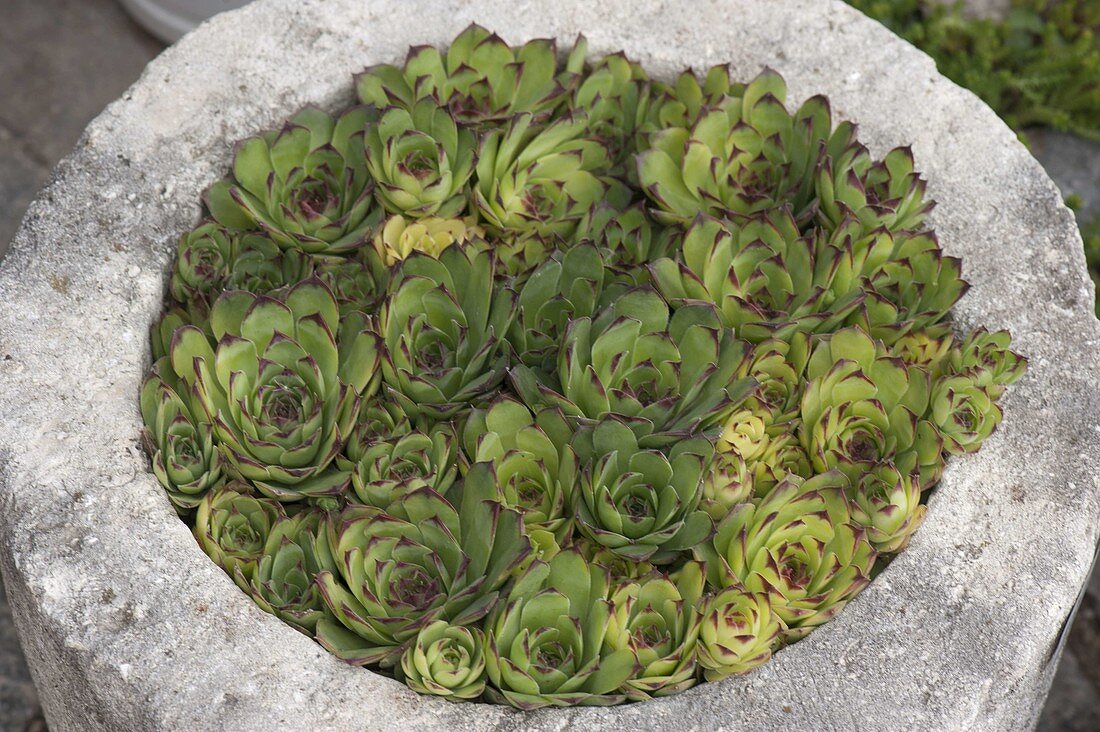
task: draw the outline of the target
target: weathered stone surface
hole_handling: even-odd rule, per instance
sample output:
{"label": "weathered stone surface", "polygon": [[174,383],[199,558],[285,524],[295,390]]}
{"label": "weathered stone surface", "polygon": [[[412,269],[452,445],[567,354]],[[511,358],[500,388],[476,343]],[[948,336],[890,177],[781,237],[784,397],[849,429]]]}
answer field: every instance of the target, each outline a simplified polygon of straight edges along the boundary
{"label": "weathered stone surface", "polygon": [[[1100,451],[1100,335],[1075,227],[1053,184],[1005,126],[977,99],[937,75],[930,60],[840,2],[813,0],[686,2],[462,0],[266,0],[209,23],[150,65],[143,79],[96,121],[35,204],[0,271],[0,554],[12,606],[52,729],[563,729],[1017,729],[1033,725],[1053,670],[1061,630],[1093,554],[1100,513],[1097,461]],[[831,624],[783,652],[760,671],[659,701],[607,710],[583,709],[522,714],[501,707],[451,704],[419,697],[394,682],[345,665],[254,606],[202,555],[154,482],[138,445],[137,389],[147,365],[146,331],[159,307],[174,237],[198,217],[197,192],[227,168],[232,141],[276,122],[307,102],[335,106],[350,99],[349,74],[372,62],[400,59],[409,43],[444,43],[473,19],[499,31],[512,43],[547,34],[568,40],[583,30],[595,53],[624,49],[658,75],[728,61],[743,78],[770,64],[787,76],[795,102],[820,91],[831,95],[837,115],[861,122],[863,139],[877,152],[909,142],[940,206],[933,217],[947,253],[962,256],[973,288],[956,310],[960,326],[1010,327],[1032,370],[1006,395],[1004,425],[979,454],[952,462],[911,547]]]}

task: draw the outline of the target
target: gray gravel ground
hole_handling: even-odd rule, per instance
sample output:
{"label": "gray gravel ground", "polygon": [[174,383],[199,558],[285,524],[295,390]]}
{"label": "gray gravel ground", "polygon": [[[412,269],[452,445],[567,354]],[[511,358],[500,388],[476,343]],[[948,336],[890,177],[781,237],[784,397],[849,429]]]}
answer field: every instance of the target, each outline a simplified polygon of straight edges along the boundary
{"label": "gray gravel ground", "polygon": [[[146,63],[160,51],[160,45],[131,22],[111,0],[4,0],[0,36],[0,257],[30,201],[48,177],[53,165],[74,145],[87,122],[135,80]],[[1100,728],[1100,575],[1095,575],[1067,642],[1067,649],[1038,729],[1044,732],[1092,732]],[[0,585],[0,731],[35,732],[45,729],[34,688],[25,666],[3,592]],[[1100,146],[1058,133],[1034,133],[1030,138],[1034,153],[1065,192],[1081,195],[1089,211],[1100,211]]]}

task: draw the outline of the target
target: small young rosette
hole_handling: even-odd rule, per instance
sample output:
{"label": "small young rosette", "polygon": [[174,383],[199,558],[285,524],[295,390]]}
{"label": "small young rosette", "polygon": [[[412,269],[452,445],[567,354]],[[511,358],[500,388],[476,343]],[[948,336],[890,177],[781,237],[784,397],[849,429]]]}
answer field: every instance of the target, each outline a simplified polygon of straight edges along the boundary
{"label": "small young rosette", "polygon": [[383,211],[373,203],[373,189],[364,152],[364,134],[373,113],[365,108],[353,108],[336,119],[320,109],[308,108],[295,115],[280,131],[270,131],[244,141],[237,150],[231,179],[217,182],[206,191],[205,202],[213,218],[226,227],[238,230],[262,230],[283,248],[312,253],[343,253],[361,246],[380,222]]}
{"label": "small young rosette", "polygon": [[758,216],[738,219],[736,223],[699,216],[688,226],[678,260],[664,257],[649,266],[657,289],[672,302],[701,300],[715,304],[725,325],[734,329],[740,338],[756,343],[770,339],[789,341],[799,333],[827,332],[839,328],[861,303],[863,297],[861,288],[853,287],[839,293],[829,291],[836,270],[816,266],[813,242],[800,234],[795,220],[787,208],[769,210]]}
{"label": "small young rosette", "polygon": [[475,217],[453,218],[426,217],[418,219],[407,219],[399,214],[388,219],[373,240],[374,249],[384,266],[391,267],[407,258],[415,251],[437,259],[449,247],[464,244],[481,238],[484,232],[476,223]]}
{"label": "small young rosette", "polygon": [[609,589],[607,569],[588,563],[576,550],[563,550],[547,562],[535,562],[513,586],[507,600],[498,607],[486,623],[486,659],[489,682],[486,695],[490,700],[528,710],[551,706],[595,705],[606,706],[622,702],[626,695],[619,690],[635,673],[639,663],[628,648],[612,649],[604,642],[610,625],[611,607],[607,598]]}
{"label": "small young rosette", "polygon": [[214,442],[214,429],[201,408],[193,409],[190,403],[190,393],[175,375],[167,358],[157,360],[142,386],[140,405],[144,425],[142,435],[146,449],[151,457],[153,471],[175,506],[182,511],[195,508],[207,493],[225,482],[224,461]]}
{"label": "small young rosette", "polygon": [[725,96],[714,106],[704,108],[684,125],[670,126],[650,136],[650,148],[638,156],[638,176],[642,187],[657,207],[656,216],[673,223],[687,223],[699,213],[723,217],[752,214],[788,202],[801,222],[813,216],[814,176],[832,131],[831,110],[824,97],[812,97],[793,115],[785,109],[786,84],[778,74],[768,68],[735,96]]}
{"label": "small young rosette", "polygon": [[705,601],[702,611],[702,619],[697,644],[698,662],[704,669],[706,681],[718,681],[733,675],[745,674],[770,660],[773,652],[781,643],[785,626],[781,618],[773,611],[767,595],[761,592],[751,592],[735,585],[721,590]]}
{"label": "small young rosette", "polygon": [[286,516],[279,503],[266,497],[254,495],[248,484],[233,481],[207,493],[197,506],[193,532],[203,551],[247,592],[249,583],[254,578],[272,530]]}
{"label": "small young rosette", "polygon": [[361,504],[385,508],[423,487],[427,487],[444,496],[453,483],[457,473],[457,460],[454,436],[443,426],[429,433],[413,431],[391,440],[378,440],[363,448],[355,462],[341,460],[341,466],[347,465],[351,471],[351,484],[355,499]]}
{"label": "small young rosette", "polygon": [[856,220],[864,232],[885,229],[892,232],[920,230],[924,220],[935,204],[924,199],[927,184],[914,169],[915,162],[910,148],[903,147],[892,150],[880,161],[875,161],[865,146],[855,140],[856,126],[848,121],[837,126],[828,143],[828,155],[815,172],[815,185],[818,204],[817,218],[828,226],[837,227],[846,221]]}
{"label": "small young rosette", "polygon": [[607,169],[609,162],[607,150],[601,143],[587,137],[586,119],[579,113],[561,118],[541,129],[530,114],[516,115],[505,128],[488,132],[481,140],[473,194],[473,203],[509,272],[522,275],[542,260],[551,241],[571,238],[585,212],[603,200],[622,208],[629,202],[630,193],[622,183],[599,172]]}
{"label": "small young rosette", "polygon": [[316,549],[317,538],[325,513],[316,509],[308,509],[289,517],[280,518],[272,527],[267,537],[262,554],[250,579],[245,583],[242,576],[237,582],[247,585],[247,590],[257,604],[266,611],[273,614],[312,638],[318,621],[328,613],[315,578],[323,568]]}
{"label": "small young rosette", "polygon": [[809,360],[806,373],[807,383],[802,397],[800,439],[814,469],[821,472],[837,468],[854,481],[878,462],[893,461],[905,471],[924,466],[937,466],[940,462],[940,439],[928,425],[919,421],[929,407],[930,375],[920,368],[907,365],[860,329],[852,327],[844,329],[820,340]]}
{"label": "small young rosette", "polygon": [[875,467],[851,486],[847,491],[851,501],[850,509],[853,522],[865,528],[869,542],[879,553],[895,553],[905,548],[913,534],[923,521],[927,508],[921,503],[922,487],[918,476],[903,473],[890,464],[882,464]]}
{"label": "small young rosette", "polygon": [[553,372],[558,359],[561,340],[571,321],[581,317],[592,317],[606,303],[608,294],[605,290],[606,273],[604,259],[596,247],[588,243],[581,243],[562,252],[556,252],[535,270],[520,289],[516,306],[517,314],[508,333],[508,339],[521,363],[545,373]]}
{"label": "small young rosette", "polygon": [[347,487],[348,475],[332,466],[355,422],[362,394],[368,397],[378,384],[379,338],[361,313],[340,321],[337,302],[329,289],[317,279],[309,279],[282,293],[281,299],[239,291],[228,291],[218,299],[211,311],[211,324],[218,347],[212,348],[205,334],[193,325],[178,329],[173,339],[171,365],[210,419],[230,470],[271,496],[288,502],[312,495],[338,494]]}
{"label": "small young rosette", "polygon": [[484,635],[479,629],[462,626],[454,626],[443,620],[437,620],[423,627],[403,655],[400,663],[401,677],[410,688],[422,694],[429,694],[455,700],[476,699],[484,691],[486,680],[486,666],[484,656]]}

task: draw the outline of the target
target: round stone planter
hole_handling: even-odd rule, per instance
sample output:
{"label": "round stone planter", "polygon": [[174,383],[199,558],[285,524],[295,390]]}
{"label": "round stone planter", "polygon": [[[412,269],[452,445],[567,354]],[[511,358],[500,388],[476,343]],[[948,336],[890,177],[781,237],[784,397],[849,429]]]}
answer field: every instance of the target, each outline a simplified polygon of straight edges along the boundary
{"label": "round stone planter", "polygon": [[[1100,512],[1100,335],[1078,235],[1055,187],[1009,130],[976,98],[937,75],[930,60],[840,2],[816,0],[665,2],[362,0],[266,0],[216,19],[153,62],[139,83],[95,121],[30,211],[0,271],[0,551],[8,594],[52,730],[491,729],[1016,729],[1034,724],[1060,651],[1058,642],[1093,555]],[[159,309],[176,236],[199,217],[198,193],[228,167],[233,141],[277,122],[308,102],[335,108],[352,100],[351,74],[372,62],[400,60],[409,44],[443,44],[475,19],[514,43],[542,35],[568,40],[583,31],[595,54],[623,49],[657,75],[729,61],[739,77],[750,78],[766,63],[786,75],[795,102],[820,91],[829,95],[839,116],[861,122],[863,139],[878,153],[909,142],[939,204],[933,219],[947,253],[962,256],[972,289],[955,310],[959,325],[1010,329],[1032,368],[1005,398],[1005,423],[978,455],[952,460],[914,542],[837,619],[751,674],[646,704],[523,714],[500,706],[455,704],[418,696],[394,681],[345,665],[250,602],[201,552],[152,477],[138,442],[137,390],[150,360],[146,331]]]}

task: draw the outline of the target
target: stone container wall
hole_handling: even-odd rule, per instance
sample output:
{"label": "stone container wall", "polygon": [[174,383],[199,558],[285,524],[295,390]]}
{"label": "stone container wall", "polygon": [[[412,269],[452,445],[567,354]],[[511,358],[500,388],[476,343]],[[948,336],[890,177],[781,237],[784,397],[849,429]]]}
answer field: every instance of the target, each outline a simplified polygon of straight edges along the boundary
{"label": "stone container wall", "polygon": [[[0,270],[0,553],[8,594],[52,730],[279,729],[773,729],[1022,729],[1034,724],[1060,652],[1059,641],[1093,556],[1100,514],[1100,333],[1076,228],[1054,185],[1008,129],[975,97],[939,76],[928,58],[837,0],[669,0],[641,3],[630,0],[484,0],[265,0],[212,21],[152,62],[140,81],[96,120],[31,209]],[[199,217],[198,193],[228,168],[233,141],[276,123],[309,102],[333,108],[351,102],[351,74],[372,62],[400,60],[411,43],[444,44],[472,20],[496,30],[512,43],[547,35],[569,42],[582,31],[596,54],[624,49],[657,76],[727,61],[746,80],[768,64],[786,76],[794,103],[818,92],[830,95],[837,116],[861,123],[861,138],[877,153],[909,142],[939,204],[932,220],[947,253],[961,257],[972,288],[954,312],[961,327],[1009,328],[1032,368],[1006,395],[1004,424],[979,454],[952,460],[912,546],[834,621],[748,676],[705,685],[671,698],[626,707],[521,713],[500,706],[456,704],[420,697],[396,682],[343,664],[253,604],[203,555],[164,497],[139,446],[138,388],[150,361],[146,333],[160,306],[176,237]]]}

